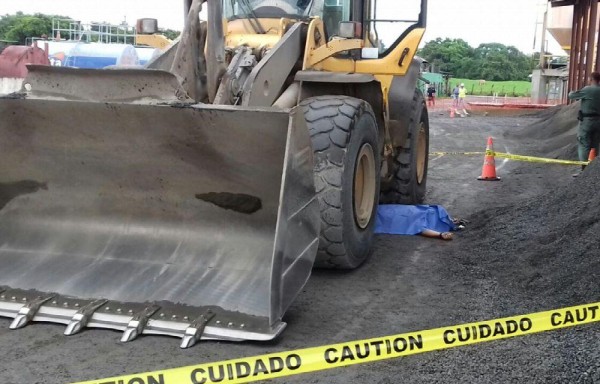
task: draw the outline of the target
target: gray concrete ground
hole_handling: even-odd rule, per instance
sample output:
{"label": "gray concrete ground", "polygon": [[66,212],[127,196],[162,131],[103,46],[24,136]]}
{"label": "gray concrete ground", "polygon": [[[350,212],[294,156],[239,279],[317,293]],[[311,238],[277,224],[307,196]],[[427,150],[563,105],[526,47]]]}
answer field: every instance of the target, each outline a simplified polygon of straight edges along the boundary
{"label": "gray concrete ground", "polygon": [[[119,333],[103,330],[88,330],[72,337],[62,336],[63,326],[37,323],[18,331],[8,331],[8,319],[0,319],[0,381],[4,383],[64,383],[208,362],[419,330],[550,309],[556,304],[567,306],[585,303],[543,300],[530,304],[501,285],[487,254],[466,254],[464,250],[480,239],[459,232],[453,242],[446,242],[418,237],[378,236],[372,257],[358,270],[350,272],[316,271],[285,317],[289,326],[277,341],[266,343],[240,343],[204,342],[188,350],[179,349],[178,340],[165,337],[142,337],[131,344],[119,343]],[[580,327],[373,363],[274,380],[273,383],[446,383],[600,383],[600,335],[598,324]],[[498,161],[497,170],[503,181],[492,183],[475,180],[481,171],[482,157],[432,156],[430,164],[427,203],[444,205],[454,216],[475,220],[488,210],[501,206],[518,211],[521,202],[570,181],[574,168]],[[484,151],[487,136],[495,136],[495,150],[523,154],[536,152],[536,142],[517,141],[510,138],[510,131],[535,121],[534,117],[507,117],[475,116],[452,119],[435,111],[431,116],[431,151]],[[493,237],[494,233],[481,235]]]}

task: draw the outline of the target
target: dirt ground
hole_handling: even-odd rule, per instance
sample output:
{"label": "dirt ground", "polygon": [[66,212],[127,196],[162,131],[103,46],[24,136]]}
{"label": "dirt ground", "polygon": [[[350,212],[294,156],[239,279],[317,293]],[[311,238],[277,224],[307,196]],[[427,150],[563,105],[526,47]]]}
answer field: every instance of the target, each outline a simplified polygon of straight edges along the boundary
{"label": "dirt ground", "polygon": [[[150,336],[125,344],[119,342],[120,333],[104,330],[88,330],[72,337],[62,336],[64,326],[36,323],[18,331],[8,330],[9,320],[0,318],[0,381],[4,383],[63,383],[181,366],[433,328],[594,302],[600,299],[598,248],[600,197],[595,196],[600,175],[600,166],[593,164],[577,180],[571,177],[578,167],[514,162],[497,159],[498,182],[482,182],[475,179],[481,173],[482,157],[431,156],[427,203],[444,205],[453,216],[470,220],[469,226],[450,242],[418,237],[378,236],[372,257],[361,268],[351,272],[316,271],[285,317],[288,327],[279,339],[268,343],[204,342],[190,349],[181,350],[177,339]],[[600,332],[597,324],[551,332],[281,379],[271,382],[307,384],[378,383],[593,383],[600,382]],[[431,152],[484,151],[487,137],[492,135],[496,152],[573,158],[576,124],[572,107],[519,116],[472,115],[466,118],[451,118],[443,111],[431,111]]]}

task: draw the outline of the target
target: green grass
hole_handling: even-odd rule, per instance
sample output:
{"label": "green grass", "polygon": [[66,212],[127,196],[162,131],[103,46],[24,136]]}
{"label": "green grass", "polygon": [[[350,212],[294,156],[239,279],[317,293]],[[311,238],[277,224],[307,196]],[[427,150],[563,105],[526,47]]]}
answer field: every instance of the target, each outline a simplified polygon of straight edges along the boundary
{"label": "green grass", "polygon": [[452,78],[448,81],[452,90],[457,84],[464,83],[467,90],[467,94],[476,95],[491,96],[495,93],[502,97],[505,96],[513,97],[526,96],[530,96],[531,92],[531,83],[527,81],[487,81],[482,85],[479,84],[479,80],[462,79]]}

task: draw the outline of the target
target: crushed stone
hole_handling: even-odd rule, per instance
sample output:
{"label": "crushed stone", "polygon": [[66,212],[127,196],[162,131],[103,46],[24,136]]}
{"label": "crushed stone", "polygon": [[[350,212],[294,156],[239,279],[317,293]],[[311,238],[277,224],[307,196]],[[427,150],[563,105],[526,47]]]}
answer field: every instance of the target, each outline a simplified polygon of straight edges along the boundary
{"label": "crushed stone", "polygon": [[[487,270],[492,272],[498,283],[498,295],[505,298],[505,305],[518,302],[523,310],[534,303],[544,302],[547,307],[599,301],[600,297],[600,219],[600,165],[597,160],[589,165],[581,175],[565,185],[558,185],[544,194],[506,206],[487,209],[472,215],[469,230],[462,235],[465,245],[464,251],[471,259],[464,262],[484,263]],[[540,147],[540,154],[546,157],[576,158],[577,104],[543,111],[536,121],[511,134],[527,139],[533,138],[542,140],[544,145]]]}

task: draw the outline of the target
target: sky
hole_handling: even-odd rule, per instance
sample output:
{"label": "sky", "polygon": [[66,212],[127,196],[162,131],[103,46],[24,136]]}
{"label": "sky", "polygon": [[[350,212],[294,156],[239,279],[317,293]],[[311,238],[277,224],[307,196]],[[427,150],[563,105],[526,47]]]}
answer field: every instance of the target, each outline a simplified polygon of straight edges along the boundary
{"label": "sky", "polygon": [[[427,30],[422,43],[438,38],[461,38],[475,48],[482,43],[497,42],[507,45],[513,45],[526,54],[541,50],[541,30],[542,16],[546,6],[545,0],[429,0]],[[132,26],[138,18],[156,18],[160,28],[182,29],[183,21],[183,0],[0,0],[0,15],[13,14],[20,10],[26,13],[40,13],[65,15],[86,23],[94,21],[118,24],[125,20]],[[556,54],[565,54],[551,37],[547,35],[549,50]],[[392,0],[399,4],[403,1],[415,0]],[[534,49],[534,39],[537,43]]]}

